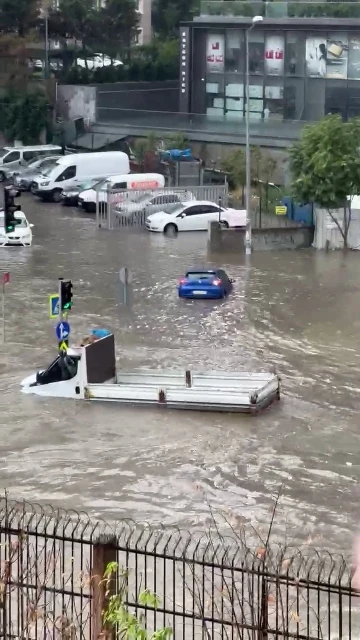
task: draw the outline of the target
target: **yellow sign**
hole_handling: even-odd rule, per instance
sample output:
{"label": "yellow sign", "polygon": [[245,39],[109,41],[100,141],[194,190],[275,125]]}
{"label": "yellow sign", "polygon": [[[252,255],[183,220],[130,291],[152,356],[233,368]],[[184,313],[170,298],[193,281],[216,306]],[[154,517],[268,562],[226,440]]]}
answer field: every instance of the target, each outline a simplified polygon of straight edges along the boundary
{"label": "yellow sign", "polygon": [[286,215],[287,213],[287,207],[285,206],[276,206],[275,211],[276,215]]}
{"label": "yellow sign", "polygon": [[64,341],[59,345],[59,351],[67,351],[68,347]]}

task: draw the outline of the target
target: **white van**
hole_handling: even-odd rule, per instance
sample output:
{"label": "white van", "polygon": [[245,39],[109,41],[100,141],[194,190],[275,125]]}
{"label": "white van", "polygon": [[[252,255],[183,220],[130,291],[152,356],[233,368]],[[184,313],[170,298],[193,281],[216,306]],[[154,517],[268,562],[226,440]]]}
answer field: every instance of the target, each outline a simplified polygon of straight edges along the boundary
{"label": "white van", "polygon": [[[116,190],[127,190],[150,191],[154,189],[163,188],[165,185],[165,179],[163,175],[155,173],[151,173],[133,174],[129,173],[128,175],[113,175],[106,180],[100,181],[98,185],[94,185],[91,189],[88,189],[79,194],[78,203],[87,212],[96,212],[96,191],[99,190],[99,202],[107,202],[107,189]],[[120,191],[111,195],[111,202],[116,204],[122,201],[126,198],[126,194]]]}
{"label": "white van", "polygon": [[38,158],[53,155],[62,155],[62,147],[55,145],[35,145],[33,146],[26,146],[12,147],[8,146],[0,148],[0,182],[3,182],[6,178],[6,170],[10,169],[15,170]]}
{"label": "white van", "polygon": [[129,174],[130,168],[129,156],[123,152],[117,151],[109,151],[107,152],[85,153],[73,154],[62,157],[51,167],[43,172],[42,176],[37,179],[32,186],[32,192],[40,197],[44,200],[60,202],[62,192],[68,185],[75,186],[77,181],[82,181],[96,178],[100,178],[105,175]]}

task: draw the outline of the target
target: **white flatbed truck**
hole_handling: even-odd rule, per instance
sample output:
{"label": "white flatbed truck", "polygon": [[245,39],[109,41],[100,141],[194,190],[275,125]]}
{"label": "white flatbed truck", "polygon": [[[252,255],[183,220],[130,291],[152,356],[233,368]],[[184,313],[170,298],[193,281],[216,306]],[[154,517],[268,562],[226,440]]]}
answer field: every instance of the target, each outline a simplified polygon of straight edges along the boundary
{"label": "white flatbed truck", "polygon": [[280,399],[280,377],[272,373],[238,373],[214,372],[204,373],[188,370],[184,372],[160,371],[137,371],[131,372],[117,371],[116,364],[114,336],[111,334],[85,346],[69,348],[66,354],[60,354],[47,369],[31,375],[21,382],[22,392],[41,396],[85,400],[111,401],[131,405],[141,405],[193,410],[248,413],[257,413],[274,402]]}

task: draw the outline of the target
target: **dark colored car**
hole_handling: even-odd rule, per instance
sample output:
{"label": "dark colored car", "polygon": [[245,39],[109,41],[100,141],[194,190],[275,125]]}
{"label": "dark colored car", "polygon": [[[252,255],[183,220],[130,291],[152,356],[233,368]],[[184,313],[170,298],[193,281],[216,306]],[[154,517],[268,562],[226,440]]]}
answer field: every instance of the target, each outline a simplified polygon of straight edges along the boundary
{"label": "dark colored car", "polygon": [[223,269],[194,269],[188,271],[183,279],[181,279],[178,286],[178,293],[180,298],[195,299],[221,299],[227,296],[232,291],[232,281]]}

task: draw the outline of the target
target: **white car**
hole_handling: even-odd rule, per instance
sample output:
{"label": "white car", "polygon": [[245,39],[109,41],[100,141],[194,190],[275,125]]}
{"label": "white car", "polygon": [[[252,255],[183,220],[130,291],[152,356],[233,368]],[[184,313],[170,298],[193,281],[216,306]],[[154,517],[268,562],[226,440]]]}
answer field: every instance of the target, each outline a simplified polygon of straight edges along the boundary
{"label": "white car", "polygon": [[107,67],[112,66],[116,67],[123,66],[123,62],[117,59],[112,59],[108,56],[99,53],[95,53],[94,56],[90,57],[86,59],[77,58],[77,65],[83,68],[88,68],[89,70],[93,70],[99,68]]}
{"label": "white car", "polygon": [[132,197],[130,196],[128,200],[117,205],[115,209],[119,214],[126,215],[137,214],[144,213],[150,215],[168,208],[168,206],[185,202],[196,200],[195,196],[189,191],[168,191],[165,193],[148,192]]}
{"label": "white car", "polygon": [[31,246],[32,242],[32,232],[33,224],[29,223],[25,215],[22,211],[16,211],[14,215],[15,218],[20,220],[20,224],[16,225],[13,232],[7,233],[5,232],[4,223],[4,211],[0,209],[0,246],[8,245],[27,246]]}
{"label": "white car", "polygon": [[146,228],[150,231],[156,232],[181,231],[206,231],[210,222],[220,221],[224,227],[245,227],[246,223],[246,211],[240,211],[221,207],[213,202],[205,201],[193,201],[185,203],[167,206],[165,210],[155,213],[149,216],[146,221]]}

